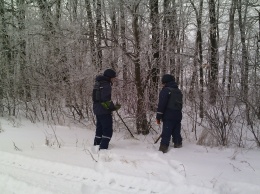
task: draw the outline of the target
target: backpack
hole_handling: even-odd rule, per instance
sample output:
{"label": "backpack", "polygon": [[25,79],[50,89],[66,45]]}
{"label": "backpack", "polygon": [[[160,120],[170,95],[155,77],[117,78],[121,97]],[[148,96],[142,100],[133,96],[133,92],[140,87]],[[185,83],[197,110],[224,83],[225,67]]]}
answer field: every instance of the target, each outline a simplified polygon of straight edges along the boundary
{"label": "backpack", "polygon": [[101,87],[101,83],[97,81],[96,81],[94,85],[92,95],[92,99],[94,103],[101,102],[101,91],[103,87]]}
{"label": "backpack", "polygon": [[170,95],[169,100],[167,106],[167,108],[174,110],[182,110],[183,102],[183,95],[180,89],[178,88],[169,88],[168,86],[168,88],[170,91]]}

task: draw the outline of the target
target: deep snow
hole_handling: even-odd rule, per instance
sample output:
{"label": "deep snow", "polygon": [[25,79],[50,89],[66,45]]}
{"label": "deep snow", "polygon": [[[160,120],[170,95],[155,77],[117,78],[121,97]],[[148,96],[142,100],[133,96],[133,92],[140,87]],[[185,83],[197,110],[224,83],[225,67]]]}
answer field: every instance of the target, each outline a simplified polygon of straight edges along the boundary
{"label": "deep snow", "polygon": [[[5,131],[0,133],[0,194],[7,194],[104,194],[116,194],[135,193],[146,194],[150,193],[171,194],[260,194],[260,150],[256,148],[251,149],[231,148],[213,148],[196,145],[193,141],[184,140],[184,147],[177,149],[171,147],[168,153],[164,154],[158,151],[159,143],[153,143],[158,134],[149,134],[148,136],[136,135],[136,139],[132,139],[122,124],[114,126],[122,128],[114,133],[109,149],[105,151],[99,151],[92,145],[94,134],[94,127],[90,124],[85,127],[74,124],[63,126],[52,126],[41,123],[34,124],[26,120],[0,118],[0,128]],[[57,147],[55,133],[62,147]],[[49,146],[45,145],[47,139]]]}

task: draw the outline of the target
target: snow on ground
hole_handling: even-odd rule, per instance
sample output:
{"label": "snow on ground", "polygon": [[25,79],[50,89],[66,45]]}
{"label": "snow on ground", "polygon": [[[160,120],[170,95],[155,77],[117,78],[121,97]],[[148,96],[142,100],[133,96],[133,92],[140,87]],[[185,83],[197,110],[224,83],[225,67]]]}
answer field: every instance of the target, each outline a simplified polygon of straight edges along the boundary
{"label": "snow on ground", "polygon": [[[0,129],[5,130],[0,133],[0,194],[7,194],[126,194],[130,193],[151,194],[254,194],[260,194],[260,149],[211,148],[199,146],[192,142],[185,140],[183,148],[177,149],[171,147],[168,153],[164,154],[158,151],[159,143],[153,143],[157,135],[151,134],[147,136],[135,135],[137,139],[132,139],[124,129],[114,133],[109,150],[99,151],[92,145],[94,134],[94,127],[90,125],[86,127],[80,127],[75,125],[67,126],[51,126],[41,123],[33,124],[26,120],[20,121],[9,120],[0,118]],[[55,134],[61,145],[59,149],[56,143]],[[49,146],[45,145],[48,140]]]}

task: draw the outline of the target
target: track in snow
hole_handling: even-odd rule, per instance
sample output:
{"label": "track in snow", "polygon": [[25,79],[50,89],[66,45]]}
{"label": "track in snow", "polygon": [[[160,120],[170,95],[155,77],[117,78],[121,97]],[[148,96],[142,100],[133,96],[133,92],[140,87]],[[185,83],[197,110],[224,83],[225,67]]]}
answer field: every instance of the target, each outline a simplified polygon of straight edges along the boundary
{"label": "track in snow", "polygon": [[39,193],[62,193],[67,194],[76,193],[74,194],[83,193],[104,193],[108,194],[125,193],[158,193],[174,191],[173,185],[171,183],[157,180],[149,180],[145,178],[122,175],[110,172],[106,173],[98,172],[92,169],[80,167],[33,158],[2,152],[0,152],[0,191],[6,194],[9,193],[20,193],[19,190],[24,192],[41,194]]}

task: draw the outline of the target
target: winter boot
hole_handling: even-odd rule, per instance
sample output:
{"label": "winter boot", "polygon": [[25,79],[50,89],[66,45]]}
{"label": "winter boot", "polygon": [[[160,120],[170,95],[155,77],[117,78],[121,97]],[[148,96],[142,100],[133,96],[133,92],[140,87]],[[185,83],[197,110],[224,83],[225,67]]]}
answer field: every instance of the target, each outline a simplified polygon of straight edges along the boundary
{"label": "winter boot", "polygon": [[167,153],[168,149],[168,146],[164,145],[160,145],[159,150],[160,151],[164,152],[162,153]]}
{"label": "winter boot", "polygon": [[178,144],[174,144],[174,148],[181,148],[182,147],[182,143]]}

